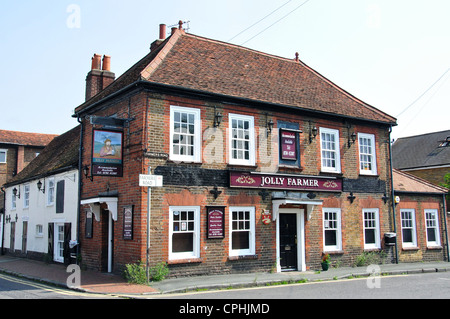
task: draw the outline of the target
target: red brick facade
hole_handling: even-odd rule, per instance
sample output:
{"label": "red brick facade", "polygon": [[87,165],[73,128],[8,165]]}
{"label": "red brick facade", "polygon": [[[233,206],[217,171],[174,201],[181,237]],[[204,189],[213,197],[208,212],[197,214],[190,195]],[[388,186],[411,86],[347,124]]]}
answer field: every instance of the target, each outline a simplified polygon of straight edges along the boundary
{"label": "red brick facade", "polygon": [[[150,266],[163,262],[168,263],[171,276],[179,276],[260,271],[279,271],[291,267],[301,270],[319,269],[323,252],[332,254],[333,265],[352,265],[364,251],[377,251],[388,262],[393,262],[394,248],[384,244],[384,234],[393,231],[389,153],[389,132],[393,119],[371,107],[363,104],[340,89],[331,94],[333,84],[321,77],[326,89],[317,93],[317,103],[325,103],[317,110],[296,108],[299,100],[287,107],[273,101],[269,103],[249,95],[245,98],[225,94],[228,83],[222,84],[221,92],[210,90],[201,91],[189,85],[202,85],[186,76],[186,87],[160,79],[164,72],[184,72],[181,66],[169,62],[190,47],[192,39],[177,32],[160,47],[164,55],[153,52],[94,98],[75,110],[83,126],[82,168],[89,168],[88,178],[93,173],[92,162],[93,130],[107,128],[92,121],[96,116],[126,120],[123,128],[116,128],[123,133],[123,171],[121,177],[93,176],[93,181],[83,177],[81,199],[85,204],[94,198],[101,208],[92,222],[92,236],[86,236],[87,218],[96,205],[82,205],[80,220],[80,239],[83,265],[100,270],[107,270],[108,256],[114,272],[120,272],[126,264],[147,260],[147,242]],[[268,174],[275,179],[280,176],[338,181],[343,187],[337,191],[301,191],[260,187],[234,187],[230,184],[229,171],[238,171],[244,174]],[[177,127],[174,109],[181,109],[192,115],[192,127],[183,132],[191,132],[194,153],[200,152],[198,159],[182,160],[171,154],[176,150],[171,144],[182,140],[172,130]],[[231,120],[236,118],[250,127],[246,132],[255,139],[245,137],[245,149],[250,151],[249,164],[231,164],[233,139],[230,134]],[[289,126],[296,127],[300,165],[281,164],[279,128]],[[224,238],[208,238],[207,208],[211,206],[224,206]],[[339,170],[335,173],[322,169],[324,139],[340,136],[332,142]],[[296,230],[288,234],[295,237],[295,246],[282,246],[280,218],[295,214]],[[149,174],[150,167],[152,174],[163,175],[163,187],[151,187],[151,204],[147,187],[139,187],[139,174]],[[369,174],[361,171],[362,141],[372,145],[370,168],[377,168]],[[117,201],[117,220],[113,220],[112,235],[108,235],[109,213],[105,204],[109,197]],[[124,237],[124,209],[133,206],[132,239]],[[306,75],[305,87],[317,85],[315,76]],[[347,107],[335,112],[324,112],[333,108],[332,100],[336,107],[348,101]],[[294,266],[285,264],[283,255],[295,259]],[[264,223],[262,216],[270,212],[271,223]],[[148,77],[147,81],[131,79],[137,74]],[[291,65],[292,61],[276,59],[276,63]],[[215,123],[218,112],[222,115],[220,125]],[[113,239],[108,251],[107,236]],[[250,52],[256,57],[268,58],[255,52]],[[268,121],[275,123],[268,133]],[[223,82],[227,81],[228,72],[224,71]],[[152,75],[158,78],[158,83],[152,83]],[[150,217],[149,236],[146,216]],[[314,101],[314,95],[308,95],[308,101]],[[264,94],[259,87],[255,95]],[[224,44],[213,44],[222,50]],[[316,135],[312,135],[313,127],[318,129]],[[175,239],[180,233],[185,240]],[[373,228],[365,229],[372,222]],[[284,104],[289,97],[283,96]],[[378,116],[375,120],[368,115]],[[369,143],[363,136],[369,136]]]}

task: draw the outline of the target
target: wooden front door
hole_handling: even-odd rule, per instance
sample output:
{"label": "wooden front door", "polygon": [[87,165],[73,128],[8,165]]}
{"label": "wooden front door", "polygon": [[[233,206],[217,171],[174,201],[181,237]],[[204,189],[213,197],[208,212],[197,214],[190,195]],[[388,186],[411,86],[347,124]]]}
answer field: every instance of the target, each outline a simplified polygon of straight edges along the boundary
{"label": "wooden front door", "polygon": [[298,270],[297,235],[297,214],[279,214],[279,224],[280,262],[281,270]]}

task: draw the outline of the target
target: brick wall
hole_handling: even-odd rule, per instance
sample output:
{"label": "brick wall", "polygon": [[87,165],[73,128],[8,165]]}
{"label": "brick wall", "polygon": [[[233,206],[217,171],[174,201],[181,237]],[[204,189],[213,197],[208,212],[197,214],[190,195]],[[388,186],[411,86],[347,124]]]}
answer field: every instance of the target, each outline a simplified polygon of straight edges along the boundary
{"label": "brick wall", "polygon": [[[443,214],[442,200],[442,196],[425,196],[402,194],[404,195],[400,195],[400,203],[396,206],[397,238],[399,257],[399,262],[439,261],[446,260],[447,242],[445,234],[445,227],[442,220],[445,219],[446,214]],[[400,212],[403,209],[414,209],[415,213],[415,230],[417,238],[417,247],[411,248],[403,247],[402,242],[402,228]],[[440,237],[441,246],[437,247],[428,246],[427,243],[425,217],[424,209],[436,209],[438,213]]]}
{"label": "brick wall", "polygon": [[[134,118],[124,130],[124,156],[123,177],[95,177],[93,182],[83,178],[83,199],[108,191],[118,191],[118,220],[114,224],[114,271],[122,270],[125,264],[145,260],[147,235],[147,189],[138,186],[138,175],[147,173],[150,165],[154,173],[164,175],[164,187],[152,189],[150,236],[150,265],[168,261],[169,223],[169,206],[200,205],[200,260],[169,261],[171,276],[181,276],[211,273],[225,273],[273,270],[276,263],[276,223],[262,224],[262,210],[273,210],[270,196],[263,200],[259,194],[260,190],[228,188],[228,170],[240,170],[311,175],[321,175],[319,135],[309,143],[310,121],[318,127],[339,129],[342,174],[335,175],[344,180],[344,193],[317,193],[317,199],[324,201],[323,207],[340,208],[342,213],[342,251],[333,255],[334,262],[343,265],[351,265],[357,255],[363,253],[362,208],[378,208],[380,213],[381,236],[390,230],[389,202],[385,205],[382,199],[384,193],[389,194],[388,142],[388,133],[386,128],[355,123],[348,129],[346,123],[329,118],[317,118],[270,109],[262,110],[231,104],[217,103],[141,91],[137,91],[101,107],[94,115],[109,116],[115,114],[120,118]],[[170,104],[201,109],[203,148],[201,163],[181,163],[159,158],[147,158],[143,151],[169,153]],[[245,167],[228,164],[228,113],[234,113],[254,116],[256,143],[256,166]],[[244,258],[229,258],[229,226],[228,210],[229,206],[254,206],[256,214],[256,249],[255,256]],[[297,123],[303,132],[300,136],[301,167],[294,168],[278,167],[278,153],[276,129],[267,138],[265,122],[269,119]],[[316,206],[309,221],[305,221],[306,262],[308,269],[318,269],[323,249],[323,223],[321,206]],[[347,147],[348,136],[354,131],[375,134],[378,176],[359,176],[358,142]],[[226,206],[225,239],[207,239],[206,228],[206,206]],[[84,239],[85,214],[81,213],[82,257],[86,266],[98,269],[102,242],[95,238]],[[134,240],[123,240],[123,208],[127,205],[134,205]],[[90,164],[93,126],[85,119],[83,164]],[[219,128],[214,128],[214,106],[224,116]],[[222,192],[216,200],[210,192],[214,185]],[[101,231],[101,223],[94,221],[94,235]],[[352,204],[347,198],[352,191],[357,198]]]}

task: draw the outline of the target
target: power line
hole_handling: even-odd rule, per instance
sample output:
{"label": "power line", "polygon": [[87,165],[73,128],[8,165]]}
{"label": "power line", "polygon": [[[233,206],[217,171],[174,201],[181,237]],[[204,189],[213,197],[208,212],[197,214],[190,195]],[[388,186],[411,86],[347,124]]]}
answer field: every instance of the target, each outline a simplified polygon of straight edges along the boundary
{"label": "power line", "polygon": [[292,1],[293,0],[289,0],[289,1],[285,3],[267,15],[263,18],[258,21],[236,35],[226,42],[229,42],[233,40],[235,38],[251,28],[257,24],[264,20],[271,15],[286,5]]}
{"label": "power line", "polygon": [[446,70],[433,84],[423,93],[413,102],[408,106],[401,112],[396,116],[397,118],[406,111],[420,99],[430,90],[447,74],[450,70],[450,68]]}
{"label": "power line", "polygon": [[274,23],[270,25],[254,36],[241,44],[242,45],[250,41],[273,26],[279,22],[284,19],[295,11],[297,10],[311,0],[307,0],[300,5],[278,20],[274,22]]}

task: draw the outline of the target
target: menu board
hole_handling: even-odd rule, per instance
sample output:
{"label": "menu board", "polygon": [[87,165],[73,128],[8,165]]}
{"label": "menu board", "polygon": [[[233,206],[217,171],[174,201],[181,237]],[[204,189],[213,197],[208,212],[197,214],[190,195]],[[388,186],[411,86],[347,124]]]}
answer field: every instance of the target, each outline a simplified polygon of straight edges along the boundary
{"label": "menu board", "polygon": [[207,230],[209,239],[216,238],[224,238],[225,228],[225,206],[208,206],[207,209]]}

